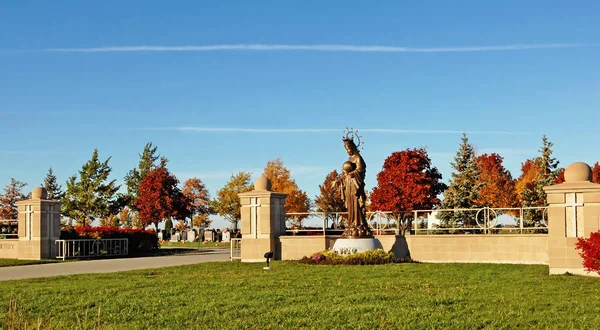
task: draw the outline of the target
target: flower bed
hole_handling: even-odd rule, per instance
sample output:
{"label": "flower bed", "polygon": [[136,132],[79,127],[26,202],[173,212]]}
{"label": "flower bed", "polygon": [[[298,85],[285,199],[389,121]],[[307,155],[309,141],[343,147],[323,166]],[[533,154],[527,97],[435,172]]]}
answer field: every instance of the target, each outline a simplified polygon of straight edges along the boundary
{"label": "flower bed", "polygon": [[409,258],[398,258],[394,256],[392,252],[386,252],[380,248],[376,250],[373,250],[346,255],[340,255],[331,249],[313,254],[309,257],[305,256],[299,262],[304,264],[321,265],[372,265],[394,263],[416,262]]}

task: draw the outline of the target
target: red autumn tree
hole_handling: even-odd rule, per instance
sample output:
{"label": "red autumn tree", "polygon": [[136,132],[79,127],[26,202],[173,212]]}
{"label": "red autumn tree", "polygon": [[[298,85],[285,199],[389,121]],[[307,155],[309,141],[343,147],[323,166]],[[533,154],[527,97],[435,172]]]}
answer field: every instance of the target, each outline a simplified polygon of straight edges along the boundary
{"label": "red autumn tree", "polygon": [[560,184],[565,182],[564,174],[565,170],[564,168],[561,168],[559,171],[557,176],[555,180],[554,179],[554,184]]}
{"label": "red autumn tree", "polygon": [[598,162],[596,162],[592,168],[592,182],[599,184],[600,184],[600,163]]}
{"label": "red autumn tree", "polygon": [[392,211],[398,218],[403,232],[411,226],[412,218],[405,217],[403,211],[422,209],[431,209],[440,202],[438,195],[446,189],[446,185],[441,182],[442,177],[437,168],[433,167],[425,149],[421,148],[415,148],[392,153],[385,161],[382,170],[377,176],[378,185],[374,187],[371,196],[371,210]]}
{"label": "red autumn tree", "polygon": [[151,170],[140,184],[140,196],[134,201],[135,205],[139,210],[139,217],[141,222],[144,227],[154,224],[158,233],[158,224],[163,220],[171,217],[180,218],[184,217],[189,207],[185,198],[177,186],[178,182],[177,178],[173,175],[163,166]]}
{"label": "red autumn tree", "polygon": [[503,164],[503,158],[497,154],[494,153],[490,154],[484,154],[476,158],[475,160],[479,168],[480,174],[478,182],[481,186],[476,203],[481,206],[485,206],[495,208],[502,208],[511,207],[516,204],[516,199],[515,184],[509,171],[504,168]]}

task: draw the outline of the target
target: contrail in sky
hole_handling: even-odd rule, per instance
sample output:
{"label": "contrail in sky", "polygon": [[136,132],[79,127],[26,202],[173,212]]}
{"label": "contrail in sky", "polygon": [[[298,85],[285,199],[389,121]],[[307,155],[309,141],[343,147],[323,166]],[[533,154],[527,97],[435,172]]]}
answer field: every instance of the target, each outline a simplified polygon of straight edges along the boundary
{"label": "contrail in sky", "polygon": [[587,43],[552,43],[548,44],[520,44],[488,46],[469,46],[447,47],[408,47],[373,45],[354,45],[332,44],[299,45],[287,44],[229,44],[207,45],[169,46],[154,46],[150,45],[132,46],[109,46],[82,48],[51,48],[40,50],[46,52],[63,52],[68,53],[77,52],[86,53],[109,52],[199,52],[222,51],[302,51],[325,52],[367,52],[390,53],[438,53],[461,52],[479,52],[512,51],[543,49],[574,48],[597,46],[599,44]]}
{"label": "contrail in sky", "polygon": [[[297,128],[285,129],[263,128],[221,128],[199,127],[191,127],[185,126],[182,127],[145,128],[144,130],[176,131],[199,132],[248,133],[326,133],[338,133],[342,131],[340,129],[322,128]],[[459,134],[466,133],[471,134],[494,135],[524,135],[529,133],[522,132],[502,131],[472,131],[450,130],[417,130],[395,129],[369,128],[359,129],[359,132],[366,132],[390,134]]]}

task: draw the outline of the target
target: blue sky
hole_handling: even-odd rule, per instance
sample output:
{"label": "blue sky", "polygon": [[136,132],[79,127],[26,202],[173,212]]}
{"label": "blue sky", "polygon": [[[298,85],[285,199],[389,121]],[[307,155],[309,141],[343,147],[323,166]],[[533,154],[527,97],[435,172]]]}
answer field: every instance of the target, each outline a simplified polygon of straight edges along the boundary
{"label": "blue sky", "polygon": [[451,172],[450,162],[460,143],[460,132],[466,131],[479,153],[496,152],[504,156],[506,167],[518,177],[522,160],[536,156],[544,133],[555,145],[555,155],[564,167],[574,161],[593,163],[599,160],[597,124],[600,118],[600,70],[598,64],[600,45],[600,4],[596,1],[454,1],[387,2],[319,1],[253,1],[185,2],[143,1],[67,2],[3,1],[0,6],[0,184],[3,188],[12,177],[28,183],[27,191],[41,183],[50,166],[63,184],[99,148],[100,158],[112,157],[113,177],[121,183],[126,172],[135,166],[145,143],[152,141],[170,161],[169,167],[182,181],[195,175],[206,183],[213,197],[235,171],[251,171],[257,179],[268,160],[281,157],[301,188],[314,198],[327,172],[340,167],[346,157],[341,138],[346,125],[360,129],[365,141],[363,155],[367,164],[367,186],[371,190],[385,158],[394,151],[424,146],[447,182]]}

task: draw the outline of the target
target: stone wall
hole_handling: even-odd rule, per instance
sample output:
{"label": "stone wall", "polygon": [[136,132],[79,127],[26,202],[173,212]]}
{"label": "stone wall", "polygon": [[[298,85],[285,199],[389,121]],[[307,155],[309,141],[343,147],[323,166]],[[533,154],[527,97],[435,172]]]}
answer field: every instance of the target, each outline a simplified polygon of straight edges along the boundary
{"label": "stone wall", "polygon": [[[410,255],[413,259],[424,262],[456,262],[489,263],[540,264],[548,264],[548,236],[544,234],[536,235],[443,235],[403,236],[385,235],[377,236],[386,251],[392,251],[399,257]],[[296,260],[313,253],[328,249],[332,246],[337,236],[280,236],[282,260]]]}
{"label": "stone wall", "polygon": [[4,258],[17,259],[19,256],[19,240],[17,239],[4,239],[0,240],[0,258]]}

